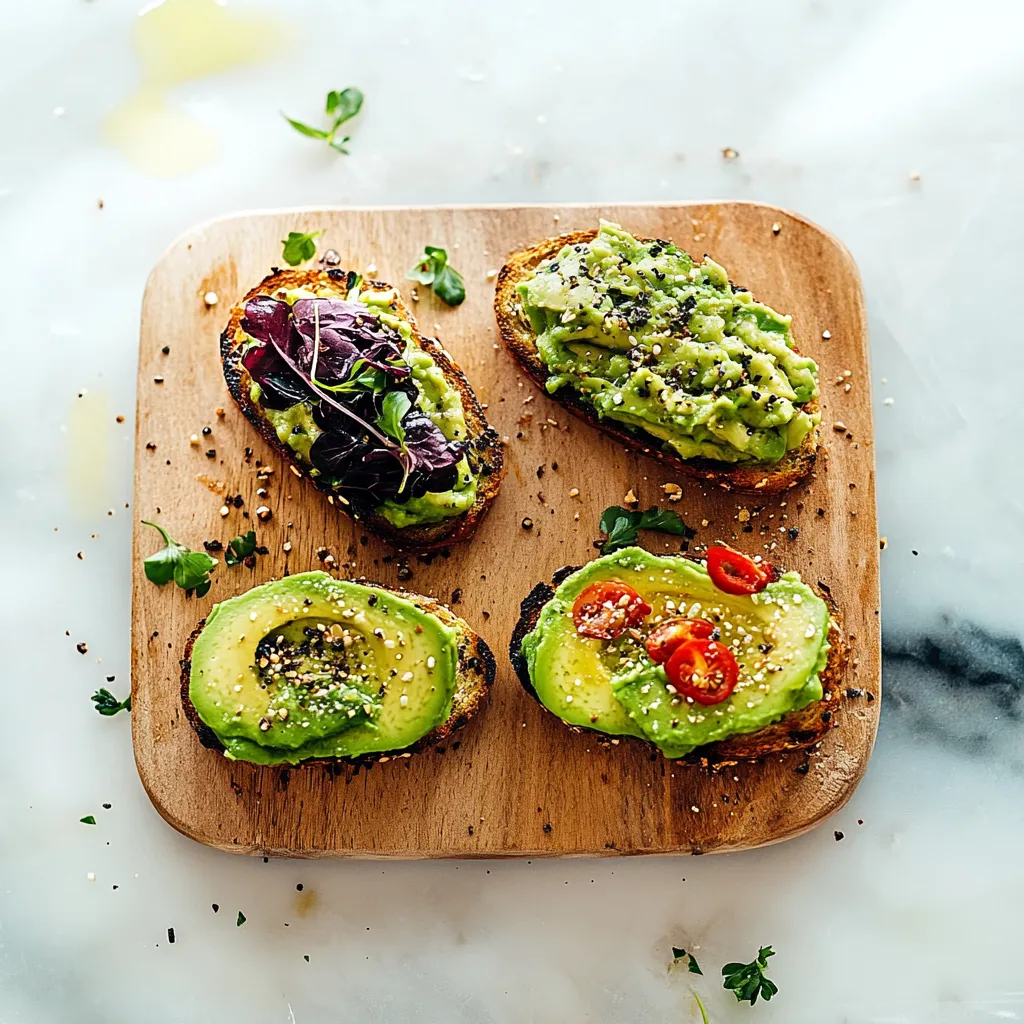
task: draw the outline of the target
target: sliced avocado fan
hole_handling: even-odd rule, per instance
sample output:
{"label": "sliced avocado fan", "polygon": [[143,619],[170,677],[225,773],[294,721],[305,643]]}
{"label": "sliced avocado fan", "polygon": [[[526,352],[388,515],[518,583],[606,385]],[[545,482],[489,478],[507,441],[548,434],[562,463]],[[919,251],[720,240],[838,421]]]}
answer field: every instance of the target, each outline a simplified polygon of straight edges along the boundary
{"label": "sliced avocado fan", "polygon": [[297,763],[310,758],[351,757],[409,747],[449,717],[457,680],[458,650],[456,631],[411,601],[383,589],[334,578],[323,572],[310,572],[267,583],[214,606],[192,648],[189,695],[200,719],[213,731],[229,758],[264,764]]}
{"label": "sliced avocado fan", "polygon": [[[635,546],[598,558],[564,580],[541,611],[535,628],[523,638],[521,648],[535,692],[543,705],[568,724],[615,735],[633,735],[650,741],[669,758],[681,757],[700,746],[760,729],[823,697],[820,674],[828,661],[829,612],[825,603],[792,571],[754,595],[734,596],[715,588],[703,564],[680,556],[657,556]],[[733,694],[719,704],[704,706],[669,689],[664,666],[654,664],[645,651],[644,634],[661,620],[675,616],[711,621],[739,664],[739,679]],[[635,589],[652,610],[644,626],[611,641],[588,638],[577,633],[571,612],[576,599],[591,583],[619,581]]]}

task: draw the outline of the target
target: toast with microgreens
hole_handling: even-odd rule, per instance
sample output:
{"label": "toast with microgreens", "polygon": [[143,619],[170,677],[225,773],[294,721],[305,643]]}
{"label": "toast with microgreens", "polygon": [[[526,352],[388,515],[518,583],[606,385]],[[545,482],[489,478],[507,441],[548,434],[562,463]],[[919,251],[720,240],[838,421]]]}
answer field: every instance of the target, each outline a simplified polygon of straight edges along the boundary
{"label": "toast with microgreens", "polygon": [[233,398],[260,435],[335,506],[396,546],[413,550],[429,550],[471,537],[497,495],[504,465],[501,439],[489,424],[467,378],[438,341],[420,333],[412,314],[393,286],[336,268],[323,270],[275,270],[236,304],[221,339],[222,370]]}

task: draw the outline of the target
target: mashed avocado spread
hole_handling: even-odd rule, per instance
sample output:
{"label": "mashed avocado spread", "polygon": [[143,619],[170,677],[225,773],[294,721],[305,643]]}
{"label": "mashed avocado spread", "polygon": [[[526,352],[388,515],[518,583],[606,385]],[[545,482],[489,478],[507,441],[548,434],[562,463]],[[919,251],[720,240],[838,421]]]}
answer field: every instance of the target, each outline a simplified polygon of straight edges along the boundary
{"label": "mashed avocado spread", "polygon": [[[359,291],[358,286],[343,296],[348,300],[360,302],[384,324],[398,332],[405,344],[404,361],[409,367],[417,390],[416,409],[427,415],[449,441],[462,441],[468,436],[461,396],[450,384],[429,353],[420,348],[414,339],[412,325],[390,307],[397,296],[393,289]],[[476,501],[478,477],[464,456],[458,464],[457,482],[451,489],[409,497],[406,501],[385,500],[374,510],[397,528],[437,523],[468,511]],[[310,464],[310,449],[321,431],[314,421],[310,405],[302,401],[285,409],[274,409],[259,402],[263,391],[258,384],[252,383],[249,395],[273,427],[280,441],[292,449],[297,460],[306,466],[313,477],[320,473]],[[276,296],[293,305],[300,299],[343,297],[328,289],[297,288],[278,292]]]}
{"label": "mashed avocado spread", "polygon": [[[793,572],[787,573],[757,594],[732,597],[713,586],[704,564],[679,556],[657,556],[635,546],[598,558],[564,580],[544,606],[533,630],[524,637],[520,648],[537,698],[567,724],[615,735],[631,735],[648,740],[670,758],[681,757],[700,746],[736,735],[754,732],[823,697],[821,675],[828,661],[829,612],[825,603]],[[645,649],[645,633],[662,621],[677,616],[710,621],[739,664],[737,687],[723,702],[704,707],[670,687],[664,666],[652,662]],[[626,583],[652,608],[646,623],[612,641],[594,639],[578,634],[572,615],[573,603],[591,584],[609,581]]]}
{"label": "mashed avocado spread", "polygon": [[707,257],[699,264],[677,246],[661,240],[641,241],[614,224],[603,221],[590,242],[567,245],[553,258],[542,262],[518,289],[537,340],[537,352],[550,374],[546,386],[550,393],[569,387],[600,416],[648,437],[684,459],[699,457],[724,462],[777,462],[815,427],[820,417],[806,408],[818,394],[816,362],[793,351],[789,317],[778,313],[730,283],[725,269]]}

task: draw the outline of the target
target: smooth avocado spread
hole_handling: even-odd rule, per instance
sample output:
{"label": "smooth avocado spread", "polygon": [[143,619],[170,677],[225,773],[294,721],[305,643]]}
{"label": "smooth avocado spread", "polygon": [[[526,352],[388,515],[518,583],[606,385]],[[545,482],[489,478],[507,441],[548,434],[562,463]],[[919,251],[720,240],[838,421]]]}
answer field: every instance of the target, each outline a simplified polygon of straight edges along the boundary
{"label": "smooth avocado spread", "polygon": [[213,731],[229,758],[264,764],[297,763],[309,758],[346,757],[407,748],[449,717],[456,684],[458,658],[456,632],[408,600],[384,590],[334,578],[323,572],[309,572],[262,585],[214,606],[194,644],[191,656],[189,696],[201,720]]}
{"label": "smooth avocado spread", "polygon": [[[677,556],[657,556],[633,546],[595,560],[563,581],[541,611],[536,626],[522,641],[521,650],[539,701],[566,723],[610,734],[642,737],[657,746],[669,758],[678,758],[703,745],[759,729],[823,697],[820,675],[828,661],[828,606],[793,572],[787,573],[757,594],[733,597],[715,588],[702,564]],[[664,666],[654,664],[645,651],[644,634],[664,619],[677,616],[711,621],[740,666],[736,689],[721,703],[705,706],[669,688]],[[575,600],[589,585],[603,581],[623,582],[635,589],[652,610],[644,625],[608,642],[579,635],[571,614]]]}
{"label": "smooth avocado spread", "polygon": [[[409,368],[416,390],[415,408],[426,415],[449,441],[465,441],[468,435],[461,395],[449,382],[430,354],[419,347],[415,340],[411,323],[392,308],[396,295],[394,289],[361,291],[358,284],[343,295],[326,288],[302,288],[281,290],[277,296],[292,305],[300,299],[340,298],[360,303],[383,324],[398,332],[405,346],[403,361]],[[475,505],[479,475],[471,467],[467,457],[459,461],[457,480],[452,488],[408,498],[404,501],[385,500],[374,509],[396,528],[437,523],[466,512]],[[313,418],[311,404],[301,401],[283,410],[261,403],[262,388],[254,382],[250,389],[250,397],[270,423],[281,442],[291,448],[297,460],[308,468],[312,476],[320,475],[310,459],[310,448],[321,432]]]}
{"label": "smooth avocado spread", "polygon": [[818,395],[816,363],[793,350],[789,316],[780,314],[730,283],[725,269],[707,257],[699,264],[669,241],[640,241],[618,226],[604,221],[590,242],[566,245],[554,258],[544,261],[517,287],[537,340],[537,352],[550,374],[545,387],[551,393],[569,387],[603,419],[614,421],[685,459],[699,457],[728,463],[777,461],[799,445],[820,419],[805,407]]}

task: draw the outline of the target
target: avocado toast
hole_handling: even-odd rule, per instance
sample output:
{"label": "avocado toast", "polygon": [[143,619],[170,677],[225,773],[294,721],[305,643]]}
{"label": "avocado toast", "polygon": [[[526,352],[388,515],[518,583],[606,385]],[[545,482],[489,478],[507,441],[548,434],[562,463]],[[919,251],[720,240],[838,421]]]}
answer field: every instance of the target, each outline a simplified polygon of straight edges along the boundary
{"label": "avocado toast", "polygon": [[[521,605],[521,615],[511,640],[510,657],[521,683],[534,698],[575,730],[590,729],[612,736],[633,736],[658,746],[667,757],[700,756],[711,762],[753,759],[813,745],[835,724],[848,650],[831,603],[818,595],[794,573],[771,574],[758,593],[731,594],[719,590],[702,561],[682,556],[658,556],[630,546],[578,568],[568,567],[556,573],[551,585],[539,583]],[[621,617],[615,628],[595,629],[587,619],[587,603],[595,592],[605,600],[601,614]],[[709,672],[716,650],[732,664],[732,675]],[[686,648],[696,648],[681,672],[673,670],[676,651],[686,655]],[[683,633],[660,654],[657,641],[674,629]]]}
{"label": "avocado toast", "polygon": [[236,304],[220,341],[223,371],[231,395],[261,436],[328,497],[328,501],[398,547],[423,551],[470,538],[498,493],[504,464],[501,440],[488,423],[468,380],[437,340],[421,334],[410,311],[393,287],[343,270],[275,270]]}
{"label": "avocado toast", "polygon": [[269,582],[216,605],[188,638],[182,663],[181,700],[187,717],[205,746],[223,751],[228,758],[270,765],[328,762],[370,763],[396,754],[409,755],[443,742],[478,710],[494,680],[495,662],[485,642],[447,608],[430,599],[368,583],[336,579],[323,572],[308,572]]}
{"label": "avocado toast", "polygon": [[618,226],[602,221],[598,230],[581,231],[545,240],[510,256],[498,276],[494,308],[504,343],[528,377],[572,412],[607,432],[630,449],[642,451],[684,472],[730,490],[775,492],[794,487],[813,470],[817,451],[818,401],[817,366],[794,349],[788,319],[731,284],[725,270],[707,257],[700,264],[668,241],[636,239]]}

